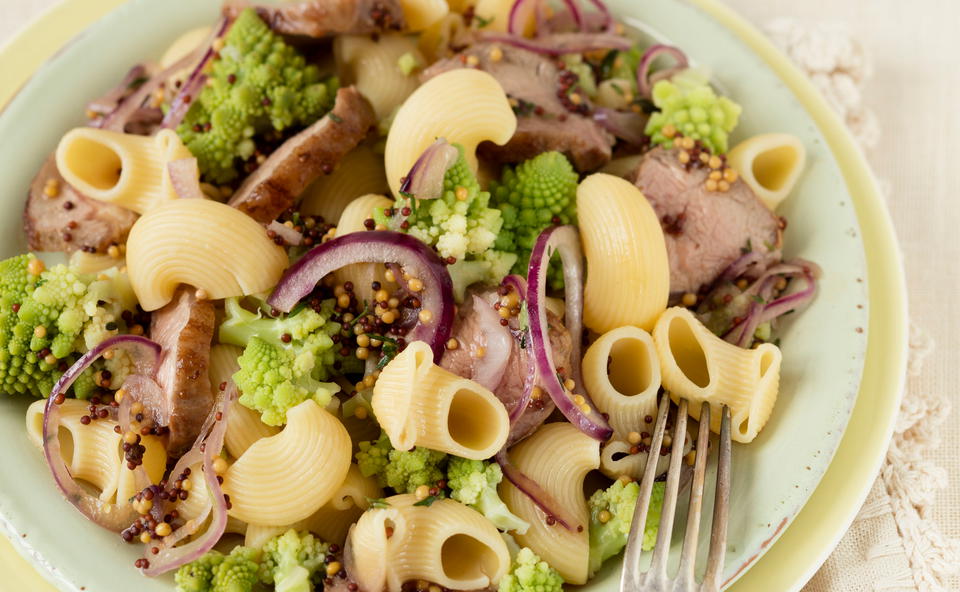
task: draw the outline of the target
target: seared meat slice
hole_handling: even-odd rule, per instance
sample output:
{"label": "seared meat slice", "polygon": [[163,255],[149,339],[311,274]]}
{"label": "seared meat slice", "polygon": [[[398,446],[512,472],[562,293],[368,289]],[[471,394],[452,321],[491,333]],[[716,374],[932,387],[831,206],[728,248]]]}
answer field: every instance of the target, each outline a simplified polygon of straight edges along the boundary
{"label": "seared meat slice", "polygon": [[728,191],[708,191],[705,186],[710,170],[706,167],[693,167],[689,170],[677,159],[677,151],[658,147],[644,155],[634,172],[627,178],[641,190],[656,212],[664,230],[671,272],[671,293],[696,292],[702,287],[710,284],[747,249],[766,253],[779,248],[781,239],[781,220],[758,199],[749,186],[739,179],[732,183]]}
{"label": "seared meat slice", "polygon": [[527,50],[491,43],[479,43],[450,58],[438,61],[423,72],[422,76],[424,80],[453,69],[468,67],[466,63],[476,60],[475,67],[488,72],[498,80],[508,96],[517,103],[514,109],[518,116],[518,128],[512,139],[503,147],[487,142],[479,147],[484,157],[500,162],[517,162],[531,158],[545,151],[556,150],[565,153],[579,171],[593,171],[609,161],[615,138],[589,117],[591,107],[583,96],[578,104],[572,103],[566,90],[577,77],[548,58]]}
{"label": "seared meat slice", "polygon": [[[480,319],[473,311],[472,298],[467,298],[465,304],[459,308],[451,336],[459,342],[457,349],[447,350],[441,361],[441,367],[466,378],[473,378],[477,361],[476,350],[487,347]],[[529,349],[521,348],[519,342],[514,341],[505,372],[501,381],[494,392],[510,414],[521,400],[523,393],[524,379],[527,374],[529,357],[533,355]],[[511,446],[528,436],[542,424],[555,408],[551,399],[544,393],[542,398],[532,400],[513,427],[507,445]],[[553,350],[553,360],[558,369],[570,367],[571,336],[559,318],[548,311],[549,336]],[[479,295],[490,305],[497,300],[496,291],[488,291]]]}
{"label": "seared meat slice", "polygon": [[211,409],[214,401],[208,373],[210,351],[215,325],[214,304],[208,300],[197,300],[194,289],[181,286],[169,304],[153,313],[151,326],[150,337],[162,346],[162,356],[157,375],[157,381],[162,389],[162,401],[141,401],[151,411],[158,422],[169,427],[168,451],[177,457],[192,444]]}
{"label": "seared meat slice", "polygon": [[[103,252],[112,244],[123,244],[137,216],[134,212],[118,206],[83,196],[67,184],[57,170],[55,155],[51,153],[31,183],[23,215],[23,225],[30,249],[37,251],[73,251],[85,248]],[[51,193],[56,193],[52,197],[47,195],[48,183]]]}
{"label": "seared meat slice", "polygon": [[[285,35],[297,35],[317,38],[340,34],[369,34],[402,29],[404,24],[402,7],[399,0],[307,0],[307,1],[273,4],[253,5],[259,16],[276,32]],[[224,16],[234,17],[250,4],[243,2],[228,2],[223,7]]]}
{"label": "seared meat slice", "polygon": [[376,122],[374,112],[368,101],[352,86],[338,90],[334,107],[330,113],[285,142],[268,157],[264,163],[242,183],[228,203],[262,223],[269,223],[294,204],[296,199],[311,182],[322,175],[330,173],[345,154],[354,149]]}

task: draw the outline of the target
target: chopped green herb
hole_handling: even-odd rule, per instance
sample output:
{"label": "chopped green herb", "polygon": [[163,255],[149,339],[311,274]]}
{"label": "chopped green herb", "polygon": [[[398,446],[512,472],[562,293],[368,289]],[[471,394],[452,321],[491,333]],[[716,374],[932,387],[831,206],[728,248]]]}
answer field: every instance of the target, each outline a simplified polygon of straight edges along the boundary
{"label": "chopped green herb", "polygon": [[328,117],[333,121],[336,123],[342,123],[343,119],[339,116],[331,111],[331,112],[328,113]]}
{"label": "chopped green herb", "polygon": [[415,506],[423,506],[428,507],[432,505],[436,501],[443,498],[439,496],[431,495],[413,504]]}
{"label": "chopped green herb", "polygon": [[386,508],[391,507],[391,504],[382,498],[366,498],[369,504],[369,507],[375,509],[382,509]]}

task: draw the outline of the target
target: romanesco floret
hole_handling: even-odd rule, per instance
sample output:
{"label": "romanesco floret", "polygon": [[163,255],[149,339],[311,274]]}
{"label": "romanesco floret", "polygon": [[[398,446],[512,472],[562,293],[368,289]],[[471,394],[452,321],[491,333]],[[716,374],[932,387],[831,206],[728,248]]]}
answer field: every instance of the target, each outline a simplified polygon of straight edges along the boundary
{"label": "romanesco floret", "polygon": [[176,585],[176,592],[210,592],[214,575],[214,569],[223,562],[224,556],[216,550],[211,550],[199,558],[180,567],[174,577]]}
{"label": "romanesco floret", "polygon": [[724,154],[728,148],[728,135],[738,123],[741,107],[726,97],[717,96],[703,73],[696,70],[687,69],[668,80],[661,80],[654,85],[652,92],[653,103],[659,110],[652,114],[644,131],[650,136],[653,144],[671,148],[674,139],[663,134],[663,128],[670,123],[679,135],[701,141],[714,154]]}
{"label": "romanesco floret", "polygon": [[286,592],[310,592],[315,589],[323,589],[322,581],[326,574],[323,569],[329,545],[308,532],[301,532],[291,529],[281,535],[270,539],[262,548],[263,553],[260,574],[262,583],[273,586],[277,589]]}
{"label": "romanesco floret", "polygon": [[447,484],[450,489],[452,498],[472,507],[482,514],[502,531],[515,531],[522,535],[528,530],[529,524],[511,512],[497,494],[497,486],[504,476],[499,465],[478,460],[470,460],[452,456],[449,460],[447,472]]}
{"label": "romanesco floret", "polygon": [[212,569],[213,575],[211,592],[251,592],[259,581],[260,559],[260,550],[242,546],[237,546]]}
{"label": "romanesco floret", "polygon": [[[625,546],[630,530],[639,491],[638,482],[618,479],[608,489],[596,491],[589,499],[591,518],[589,530],[590,545],[589,574],[595,574],[605,560],[619,553]],[[656,539],[663,502],[664,490],[664,482],[654,483],[644,531],[642,547],[645,551],[653,548]]]}
{"label": "romanesco floret", "polygon": [[508,573],[502,577],[497,592],[563,592],[563,579],[557,571],[546,562],[542,560],[529,547],[523,547],[515,558]]}
{"label": "romanesco floret", "polygon": [[465,158],[463,145],[453,144],[459,152],[459,158],[446,172],[443,180],[444,188],[440,198],[428,200],[400,197],[392,207],[395,212],[410,208],[409,216],[386,217],[381,210],[375,213],[374,220],[395,230],[406,232],[436,249],[443,258],[453,258],[458,262],[473,262],[469,274],[452,275],[456,294],[462,294],[467,286],[463,281],[498,284],[515,261],[514,253],[494,250],[494,245],[503,223],[500,210],[490,206],[491,193],[482,190],[476,175]]}
{"label": "romanesco floret", "polygon": [[214,60],[205,86],[176,131],[197,160],[205,179],[215,183],[227,182],[238,176],[237,159],[247,159],[255,152],[255,137],[271,130],[282,131],[290,127],[309,125],[326,113],[332,106],[338,85],[336,78],[322,80],[317,65],[307,65],[304,57],[275,33],[259,18],[254,10],[248,8],[240,13],[223,39],[224,45]]}
{"label": "romanesco floret", "polygon": [[[543,153],[513,168],[505,167],[500,181],[492,186],[493,203],[502,211],[503,225],[495,246],[499,250],[518,254],[518,258],[513,267],[513,272],[526,276],[531,251],[540,233],[553,224],[576,224],[576,194],[579,178],[572,165],[564,155],[556,151]],[[562,269],[558,266],[551,266],[548,279],[549,287],[560,290],[563,286]]]}
{"label": "romanesco floret", "polygon": [[332,313],[332,301],[324,302],[320,313],[307,306],[295,313],[279,319],[264,317],[261,313],[247,311],[235,297],[225,301],[226,317],[219,330],[220,342],[246,347],[238,360],[240,369],[233,377],[241,394],[238,401],[243,405],[260,412],[262,421],[269,425],[282,425],[286,423],[286,411],[311,397],[321,406],[326,406],[339,387],[333,383],[321,382],[328,377],[328,370],[334,362],[333,341],[331,336],[340,331],[340,325],[328,320]]}
{"label": "romanesco floret", "polygon": [[[125,276],[113,269],[98,276],[78,273],[68,265],[58,265],[45,270],[41,261],[30,253],[0,262],[0,391],[46,397],[63,372],[80,355],[109,337],[116,335],[125,328],[121,312],[136,307]],[[73,385],[73,393],[82,399],[88,397],[95,388],[91,369]],[[117,376],[113,380],[119,385],[125,376]]]}
{"label": "romanesco floret", "polygon": [[444,453],[421,447],[408,451],[397,450],[392,447],[386,433],[382,433],[378,440],[359,442],[359,450],[355,456],[361,473],[367,477],[375,477],[381,487],[389,487],[400,493],[412,493],[421,485],[435,486],[437,482],[444,479],[444,467],[447,457]]}

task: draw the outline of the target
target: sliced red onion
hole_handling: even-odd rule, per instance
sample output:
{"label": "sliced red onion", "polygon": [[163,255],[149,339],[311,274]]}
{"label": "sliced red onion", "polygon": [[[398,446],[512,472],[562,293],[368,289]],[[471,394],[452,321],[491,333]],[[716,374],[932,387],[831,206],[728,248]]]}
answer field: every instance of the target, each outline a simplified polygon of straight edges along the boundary
{"label": "sliced red onion", "polygon": [[420,199],[435,199],[441,197],[443,193],[443,182],[446,171],[459,159],[459,150],[443,138],[439,138],[425,150],[416,161],[409,172],[401,181],[400,192],[404,197]]}
{"label": "sliced red onion", "polygon": [[576,532],[580,528],[586,528],[587,525],[578,524],[577,519],[566,511],[564,507],[535,481],[522,472],[510,461],[506,450],[502,449],[494,458],[500,466],[505,477],[550,518],[554,519],[557,524],[570,531]]}
{"label": "sliced red onion", "polygon": [[485,346],[485,355],[478,360],[473,370],[472,379],[491,391],[495,390],[502,380],[514,347],[513,339],[508,329],[500,323],[501,318],[494,310],[491,304],[478,296],[473,295],[473,308],[476,313]]}
{"label": "sliced red onion", "polygon": [[577,0],[563,0],[575,24],[578,31],[584,31],[584,20],[578,4]]}
{"label": "sliced red onion", "polygon": [[[527,367],[524,377],[523,389],[520,399],[514,408],[510,411],[509,418],[511,425],[515,424],[528,406],[532,398],[532,392],[537,380],[537,368],[534,354],[526,355]],[[523,277],[515,274],[510,274],[503,279],[501,284],[511,289],[517,293],[522,304],[526,298],[527,282]],[[515,340],[529,347],[529,328],[515,328]]]}
{"label": "sliced red onion", "polygon": [[136,372],[152,375],[159,362],[161,350],[160,345],[144,337],[128,335],[121,335],[106,340],[86,353],[72,366],[63,375],[56,383],[47,400],[43,421],[43,447],[46,460],[58,488],[69,502],[91,521],[111,531],[118,532],[130,525],[136,518],[136,512],[129,506],[122,509],[112,504],[107,504],[89,493],[73,478],[61,454],[58,432],[60,417],[58,398],[64,397],[77,378],[108,350],[121,349],[130,353]]}
{"label": "sliced red onion", "polygon": [[214,58],[217,53],[213,46],[214,40],[223,37],[233,20],[224,16],[213,30],[214,31],[207,43],[201,46],[206,48],[195,67],[174,98],[161,124],[162,128],[174,129],[179,125],[192,105],[192,101],[198,98],[203,88],[207,78],[206,70],[207,66]]}
{"label": "sliced red onion", "polygon": [[278,236],[282,238],[287,245],[298,246],[303,242],[303,234],[274,219],[267,227],[267,231],[273,231]]}
{"label": "sliced red onion", "polygon": [[[671,76],[677,72],[688,67],[689,63],[686,55],[678,48],[672,46],[661,44],[656,44],[649,47],[644,53],[639,64],[636,72],[638,91],[641,97],[651,98],[652,86],[655,81],[660,79]],[[663,54],[672,56],[676,60],[677,65],[669,70],[659,74],[655,80],[650,76],[649,71],[654,60]]]}
{"label": "sliced red onion", "polygon": [[607,32],[612,32],[615,26],[615,22],[609,9],[603,0],[589,0],[603,17],[602,25],[602,29]]}
{"label": "sliced red onion", "polygon": [[554,56],[576,53],[581,53],[601,49],[608,49],[627,50],[632,46],[632,42],[624,37],[607,33],[559,33],[547,35],[533,39],[528,39],[514,35],[495,33],[486,33],[481,36],[484,41],[502,43],[537,53]]}
{"label": "sliced red onion", "polygon": [[208,514],[212,512],[212,520],[203,534],[180,547],[175,544],[192,534],[183,526],[160,541],[147,544],[147,548],[158,547],[159,553],[146,552],[150,566],[142,570],[145,575],[152,577],[171,571],[199,558],[214,547],[225,531],[228,519],[226,503],[221,486],[213,467],[213,461],[223,448],[228,416],[232,403],[237,399],[237,388],[231,380],[226,390],[211,410],[192,449],[181,458],[170,474],[172,480],[202,457],[203,464],[202,472],[212,503],[210,509],[194,520],[194,524],[202,524]]}
{"label": "sliced red onion", "polygon": [[206,199],[200,187],[198,162],[196,158],[184,158],[169,162],[167,166],[172,185],[174,190],[181,199]]}
{"label": "sliced red onion", "polygon": [[279,311],[288,312],[303,298],[311,293],[319,281],[328,274],[349,264],[362,262],[399,264],[412,276],[421,279],[424,287],[419,296],[422,304],[421,313],[428,310],[431,317],[427,320],[419,319],[407,336],[408,341],[424,341],[432,347],[435,361],[439,363],[451,332],[454,316],[454,305],[452,281],[444,263],[434,251],[414,237],[393,231],[368,231],[339,236],[312,249],[285,272],[267,303]]}
{"label": "sliced red onion", "polygon": [[507,28],[507,32],[512,35],[524,36],[524,24],[521,20],[524,15],[521,9],[524,5],[532,2],[535,4],[534,9],[537,13],[538,17],[538,21],[537,34],[542,34],[542,30],[539,25],[539,19],[541,4],[540,0],[515,0],[509,12]]}
{"label": "sliced red onion", "polygon": [[545,303],[546,293],[546,277],[551,255],[557,249],[562,259],[565,287],[565,324],[571,336],[572,346],[570,356],[572,368],[570,374],[577,386],[582,389],[583,385],[580,373],[582,328],[583,286],[583,258],[578,231],[572,226],[554,226],[546,229],[540,234],[531,253],[528,275],[528,286],[526,299],[529,319],[532,352],[536,359],[541,386],[547,390],[557,407],[570,422],[587,435],[601,441],[607,441],[614,432],[585,391],[581,395],[585,402],[578,405],[562,384],[553,361],[552,347],[549,337]]}
{"label": "sliced red onion", "polygon": [[780,297],[767,304],[760,315],[759,324],[771,321],[781,316],[806,305],[812,300],[816,292],[816,280],[812,274],[805,274],[800,278],[794,278],[793,283],[802,280],[805,282],[805,287],[798,291]]}
{"label": "sliced red onion", "polygon": [[774,255],[777,259],[766,261],[769,255],[758,251],[747,251],[726,268],[719,278],[720,281],[733,281],[742,276],[749,270],[757,266],[762,266],[764,270],[771,264],[779,260],[779,254]]}
{"label": "sliced red onion", "polygon": [[594,120],[614,135],[632,145],[641,146],[647,141],[644,132],[648,118],[647,114],[637,113],[630,111],[621,111],[613,109],[599,107],[594,110]]}
{"label": "sliced red onion", "polygon": [[[125,98],[134,93],[143,84],[149,81],[151,77],[147,65],[143,64],[137,64],[130,69],[119,84],[107,93],[87,104],[87,110],[91,111],[103,117],[117,109],[120,104]],[[134,83],[140,80],[140,84],[134,87]]]}

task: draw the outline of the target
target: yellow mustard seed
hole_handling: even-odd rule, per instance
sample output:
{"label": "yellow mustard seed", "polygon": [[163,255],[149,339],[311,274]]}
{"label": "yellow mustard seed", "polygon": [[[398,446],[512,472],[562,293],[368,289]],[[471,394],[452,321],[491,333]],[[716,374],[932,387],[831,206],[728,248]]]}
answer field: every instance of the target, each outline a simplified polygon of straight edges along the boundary
{"label": "yellow mustard seed", "polygon": [[152,538],[149,532],[145,532],[141,533],[140,538],[141,543],[146,544],[151,542]]}
{"label": "yellow mustard seed", "polygon": [[585,404],[585,398],[580,394],[575,394],[572,398],[574,402],[577,406],[581,406]]}
{"label": "yellow mustard seed", "polygon": [[446,345],[447,349],[451,350],[455,350],[458,349],[459,345],[459,341],[455,338],[451,338],[447,341]]}
{"label": "yellow mustard seed", "polygon": [[730,187],[730,183],[728,181],[724,180],[720,180],[718,183],[718,188],[721,192],[725,192],[729,191]]}
{"label": "yellow mustard seed", "polygon": [[661,128],[661,132],[664,137],[671,139],[675,137],[677,133],[676,127],[672,124],[668,123]]}
{"label": "yellow mustard seed", "polygon": [[681,141],[682,147],[687,150],[691,150],[694,148],[695,144],[694,140],[689,137],[684,137]]}
{"label": "yellow mustard seed", "polygon": [[426,499],[429,495],[429,486],[424,484],[417,487],[415,491],[415,495],[418,500]]}
{"label": "yellow mustard seed", "polygon": [[160,522],[155,529],[155,532],[157,536],[163,537],[167,536],[171,534],[172,530],[171,526],[165,522]]}
{"label": "yellow mustard seed", "polygon": [[738,178],[738,173],[735,169],[727,167],[729,168],[724,169],[723,174],[723,179],[729,183],[734,183]]}
{"label": "yellow mustard seed", "polygon": [[718,190],[718,182],[712,179],[708,179],[705,184],[706,189],[711,192],[714,192]]}
{"label": "yellow mustard seed", "polygon": [[632,431],[627,435],[627,439],[630,444],[639,444],[642,439],[640,433]]}
{"label": "yellow mustard seed", "polygon": [[575,388],[576,384],[572,378],[567,378],[564,382],[564,387],[568,390],[572,391]]}
{"label": "yellow mustard seed", "polygon": [[708,166],[712,169],[719,169],[722,165],[722,161],[719,156],[714,155],[709,158],[708,162]]}
{"label": "yellow mustard seed", "polygon": [[602,524],[608,523],[612,519],[612,514],[607,510],[601,510],[597,516],[598,521]]}
{"label": "yellow mustard seed", "polygon": [[479,64],[479,60],[476,56],[472,55],[471,55],[467,57],[467,65],[473,67],[473,66],[477,66]]}
{"label": "yellow mustard seed", "polygon": [[418,292],[422,291],[424,287],[423,283],[420,279],[416,278],[411,278],[408,283],[408,288],[414,292]]}
{"label": "yellow mustard seed", "polygon": [[29,274],[34,276],[38,276],[45,270],[45,266],[44,262],[40,259],[36,258],[31,258],[27,266],[27,270]]}
{"label": "yellow mustard seed", "polygon": [[492,62],[497,62],[501,61],[503,57],[503,53],[502,49],[498,46],[493,46],[490,51],[490,58]]}
{"label": "yellow mustard seed", "polygon": [[464,201],[468,199],[469,195],[469,191],[465,187],[461,186],[457,186],[454,193],[457,200]]}
{"label": "yellow mustard seed", "polygon": [[709,173],[708,178],[712,180],[719,181],[722,179],[722,174],[719,170],[714,170]]}
{"label": "yellow mustard seed", "polygon": [[47,330],[45,326],[39,325],[35,327],[33,333],[35,338],[41,339],[47,336]]}
{"label": "yellow mustard seed", "polygon": [[116,245],[112,245],[107,248],[107,253],[111,258],[118,259],[120,256],[120,248]]}
{"label": "yellow mustard seed", "polygon": [[358,347],[355,353],[356,357],[361,360],[365,360],[369,358],[370,350],[366,347]]}
{"label": "yellow mustard seed", "polygon": [[332,577],[336,575],[341,569],[341,565],[338,561],[333,561],[328,564],[326,568],[326,572],[328,577]]}
{"label": "yellow mustard seed", "polygon": [[691,307],[697,304],[697,295],[690,292],[686,292],[682,298],[682,302],[683,306],[687,307]]}
{"label": "yellow mustard seed", "polygon": [[348,308],[350,305],[351,299],[348,294],[343,294],[337,297],[337,305],[341,308]]}
{"label": "yellow mustard seed", "polygon": [[228,463],[223,457],[217,456],[214,460],[212,464],[213,469],[216,474],[221,475],[227,471],[228,467]]}
{"label": "yellow mustard seed", "polygon": [[421,310],[418,315],[419,320],[424,323],[429,323],[433,317],[433,313],[429,310]]}
{"label": "yellow mustard seed", "polygon": [[357,419],[364,420],[368,418],[368,411],[365,407],[359,406],[354,410],[354,415]]}
{"label": "yellow mustard seed", "polygon": [[686,164],[690,162],[691,158],[690,153],[685,150],[681,150],[678,155],[678,159],[681,164]]}
{"label": "yellow mustard seed", "polygon": [[358,346],[363,347],[369,347],[370,343],[370,339],[368,335],[362,334],[357,336],[356,340]]}

